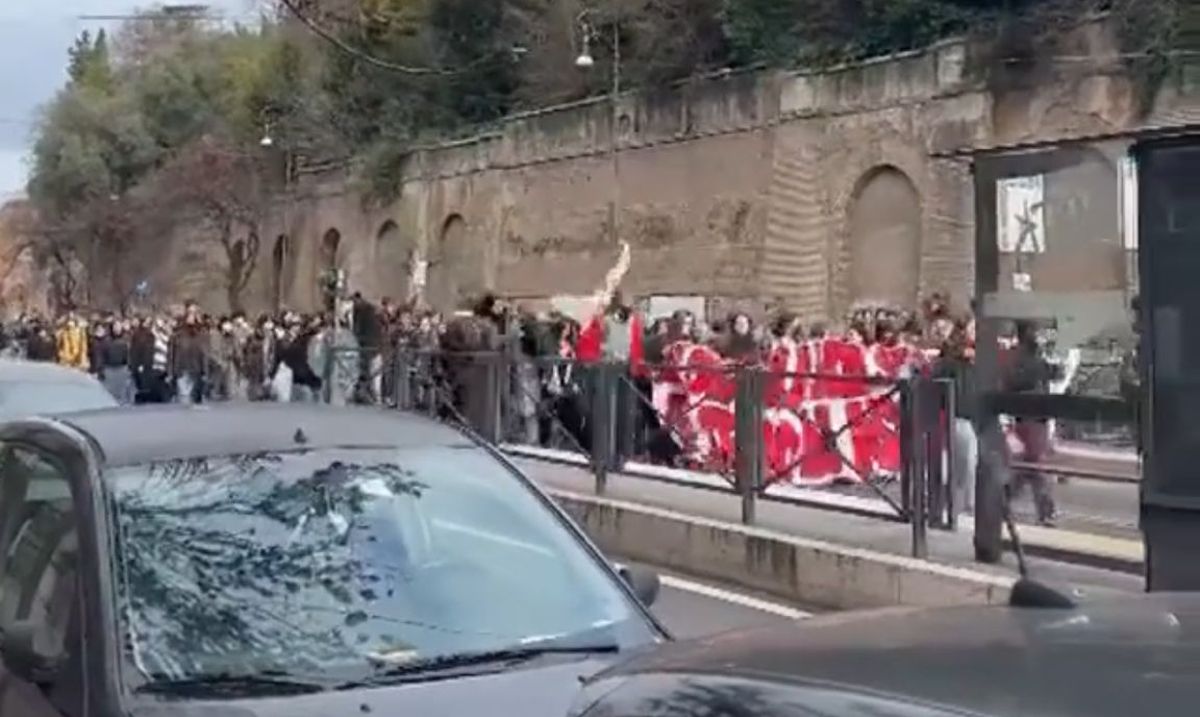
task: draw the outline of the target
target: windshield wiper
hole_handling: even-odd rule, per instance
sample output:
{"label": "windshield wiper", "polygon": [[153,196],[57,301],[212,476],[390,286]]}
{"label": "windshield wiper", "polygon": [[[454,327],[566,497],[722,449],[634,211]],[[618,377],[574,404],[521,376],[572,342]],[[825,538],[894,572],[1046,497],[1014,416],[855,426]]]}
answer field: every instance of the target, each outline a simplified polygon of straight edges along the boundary
{"label": "windshield wiper", "polygon": [[335,689],[344,690],[378,686],[449,679],[498,671],[547,655],[586,655],[618,652],[621,648],[615,643],[606,642],[590,644],[557,644],[551,643],[522,645],[496,650],[452,654],[382,667],[374,674],[364,679],[338,685]]}
{"label": "windshield wiper", "polygon": [[175,679],[164,676],[155,675],[153,681],[136,688],[135,692],[179,696],[195,695],[241,697],[310,694],[325,691],[328,687],[321,684],[290,678],[286,672],[270,672],[258,674],[244,674],[222,673]]}

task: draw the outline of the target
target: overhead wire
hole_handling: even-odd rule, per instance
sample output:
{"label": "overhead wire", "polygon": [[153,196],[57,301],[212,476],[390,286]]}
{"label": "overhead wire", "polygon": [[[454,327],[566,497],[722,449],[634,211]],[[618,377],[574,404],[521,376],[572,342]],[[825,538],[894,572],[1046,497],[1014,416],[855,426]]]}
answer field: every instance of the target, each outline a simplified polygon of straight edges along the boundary
{"label": "overhead wire", "polygon": [[411,66],[392,62],[372,55],[346,42],[311,18],[299,8],[293,0],[280,0],[280,2],[290,13],[313,33],[346,54],[372,66],[390,71],[417,76],[445,75],[454,74],[458,70],[448,70],[439,68]]}

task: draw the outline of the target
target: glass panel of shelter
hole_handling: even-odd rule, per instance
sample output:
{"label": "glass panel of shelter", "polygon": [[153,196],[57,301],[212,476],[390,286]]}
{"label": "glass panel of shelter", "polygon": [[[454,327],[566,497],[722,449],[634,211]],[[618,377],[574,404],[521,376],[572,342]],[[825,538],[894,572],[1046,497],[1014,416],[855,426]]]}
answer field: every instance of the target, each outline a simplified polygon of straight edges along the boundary
{"label": "glass panel of shelter", "polygon": [[[978,347],[981,386],[991,391],[1120,399],[1137,342],[1130,310],[1137,292],[1137,175],[1128,140],[1122,139],[984,156],[975,159],[977,231],[976,260]],[[1018,450],[1018,459],[1061,467],[1064,473],[1129,475],[1137,472],[1134,429],[1128,420],[1055,416],[1050,408],[1049,451],[1025,451],[1010,418],[1002,417]],[[1016,345],[1020,334],[1029,342],[1028,353],[1044,361],[1052,371],[1036,377],[1030,373],[1030,361]]]}

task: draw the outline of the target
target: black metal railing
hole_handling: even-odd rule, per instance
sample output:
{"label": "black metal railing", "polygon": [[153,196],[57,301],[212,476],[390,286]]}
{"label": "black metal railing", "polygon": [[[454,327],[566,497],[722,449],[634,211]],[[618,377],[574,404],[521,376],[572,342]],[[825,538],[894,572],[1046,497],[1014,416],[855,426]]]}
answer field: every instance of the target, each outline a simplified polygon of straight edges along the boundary
{"label": "black metal railing", "polygon": [[[871,390],[851,400],[836,420],[820,413],[842,399],[837,396],[788,403],[777,389],[781,376],[756,367],[709,366],[701,367],[639,366],[610,362],[588,363],[556,358],[530,357],[505,351],[459,352],[398,350],[385,362],[392,394],[380,397],[381,402],[467,425],[485,440],[512,450],[564,454],[593,471],[596,493],[604,494],[611,475],[643,462],[719,476],[724,480],[708,487],[740,495],[743,522],[754,523],[758,501],[781,501],[842,510],[912,524],[912,554],[925,556],[927,528],[953,528],[956,502],[945,467],[953,450],[947,430],[954,413],[952,383],[919,377],[895,381],[798,373],[793,378],[807,382],[860,382]],[[824,465],[832,483],[863,485],[888,509],[869,512],[779,490],[815,464]],[[663,398],[663,385],[686,388]],[[656,479],[690,482],[659,474]]]}

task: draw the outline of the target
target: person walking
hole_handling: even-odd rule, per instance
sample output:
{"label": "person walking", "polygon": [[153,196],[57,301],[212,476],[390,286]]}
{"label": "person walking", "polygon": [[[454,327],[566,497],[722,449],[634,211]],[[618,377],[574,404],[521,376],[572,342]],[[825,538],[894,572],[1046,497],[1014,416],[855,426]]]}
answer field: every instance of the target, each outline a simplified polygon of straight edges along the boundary
{"label": "person walking", "polygon": [[98,336],[96,349],[97,375],[105,387],[121,405],[133,405],[135,398],[135,391],[130,367],[131,363],[130,341],[122,321],[118,320],[112,322],[106,335],[102,327],[98,329]]}
{"label": "person walking", "polygon": [[939,357],[933,366],[932,377],[936,379],[947,379],[953,383],[955,394],[955,412],[950,425],[950,439],[953,443],[953,463],[949,467],[951,483],[955,492],[955,506],[961,513],[974,514],[976,475],[979,458],[979,443],[975,428],[975,421],[978,414],[978,394],[974,365],[969,353],[969,341],[965,322],[955,326],[946,337]]}
{"label": "person walking", "polygon": [[27,360],[39,362],[54,362],[57,357],[57,349],[55,340],[46,326],[41,320],[35,320],[30,326],[25,352]]}
{"label": "person walking", "polygon": [[[1006,391],[1022,393],[1047,393],[1050,382],[1058,378],[1056,369],[1043,357],[1035,325],[1021,321],[1017,326],[1017,343],[1005,382]],[[1020,498],[1027,486],[1031,487],[1038,524],[1052,526],[1057,515],[1051,482],[1040,469],[1014,470],[1011,498]],[[1015,432],[1022,445],[1020,460],[1028,464],[1041,464],[1050,452],[1050,430],[1048,419],[1019,417],[1015,421]]]}
{"label": "person walking", "polygon": [[190,312],[184,315],[183,321],[174,333],[169,344],[168,371],[175,385],[175,397],[178,402],[185,405],[202,402],[205,391],[205,382],[208,376],[208,335],[197,313]]}
{"label": "person walking", "polygon": [[350,318],[354,339],[359,351],[359,394],[366,403],[378,404],[382,396],[383,387],[382,380],[385,335],[384,322],[379,310],[360,293],[356,292],[353,296],[350,312]]}
{"label": "person walking", "polygon": [[85,371],[89,370],[89,358],[87,334],[79,319],[75,314],[71,313],[66,316],[56,336],[57,358],[59,364]]}
{"label": "person walking", "polygon": [[155,340],[151,320],[145,316],[135,321],[130,336],[130,368],[135,388],[135,402],[139,404],[149,402],[149,396],[151,389],[151,381],[154,358],[154,344]]}
{"label": "person walking", "polygon": [[309,360],[310,346],[319,332],[319,328],[311,323],[304,327],[294,323],[288,330],[288,335],[279,352],[280,362],[287,367],[291,377],[291,394],[288,400],[300,403],[313,403],[318,401],[322,385],[322,379],[314,370]]}

